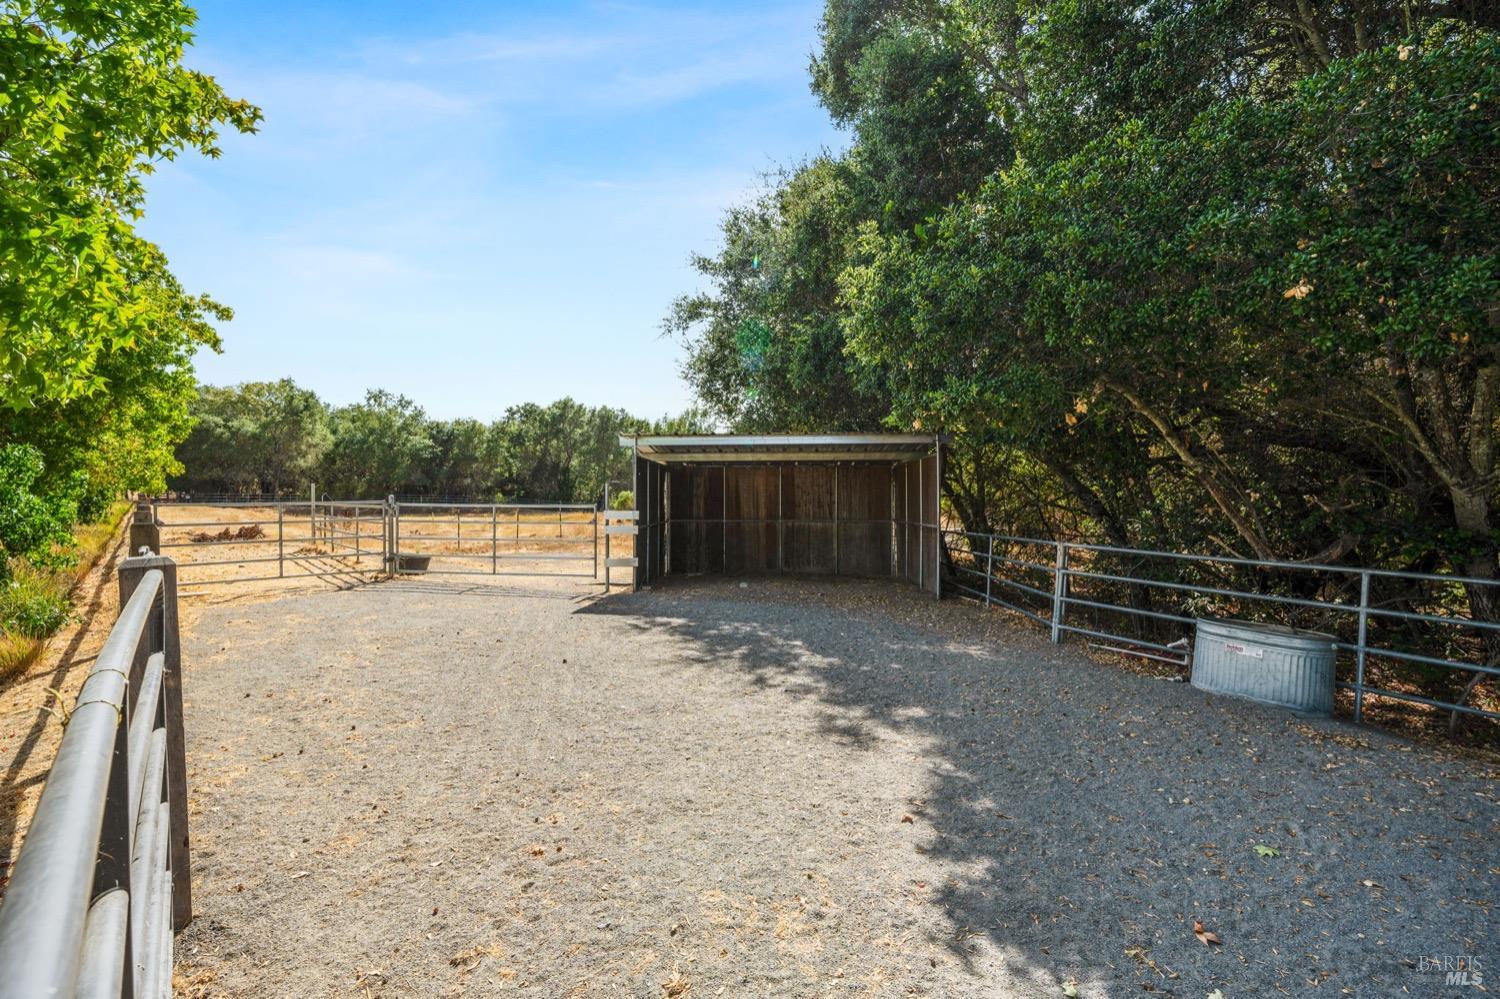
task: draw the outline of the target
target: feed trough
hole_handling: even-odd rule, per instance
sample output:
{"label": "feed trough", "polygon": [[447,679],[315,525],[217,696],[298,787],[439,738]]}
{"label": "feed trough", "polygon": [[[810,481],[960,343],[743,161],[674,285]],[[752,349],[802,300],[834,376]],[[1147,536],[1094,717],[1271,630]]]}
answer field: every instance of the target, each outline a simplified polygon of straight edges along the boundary
{"label": "feed trough", "polygon": [[398,572],[405,573],[424,573],[428,571],[431,560],[431,555],[421,555],[401,554],[398,561]]}

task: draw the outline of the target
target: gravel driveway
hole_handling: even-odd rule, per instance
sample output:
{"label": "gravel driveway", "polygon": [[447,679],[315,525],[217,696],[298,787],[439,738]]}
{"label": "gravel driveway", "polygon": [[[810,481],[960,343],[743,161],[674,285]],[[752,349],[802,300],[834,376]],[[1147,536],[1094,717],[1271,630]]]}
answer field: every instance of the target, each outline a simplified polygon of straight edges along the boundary
{"label": "gravel driveway", "polygon": [[[1094,663],[982,609],[882,583],[700,580],[597,600],[598,590],[550,582],[466,586],[428,578],[201,611],[185,650],[197,918],[179,943],[178,989],[189,995],[280,996],[805,997],[821,996],[1048,997],[1350,995],[1478,996],[1426,969],[1424,958],[1472,955],[1500,975],[1496,772],[1490,767],[1335,722],[1312,721]],[[1223,943],[1200,941],[1194,922]]]}

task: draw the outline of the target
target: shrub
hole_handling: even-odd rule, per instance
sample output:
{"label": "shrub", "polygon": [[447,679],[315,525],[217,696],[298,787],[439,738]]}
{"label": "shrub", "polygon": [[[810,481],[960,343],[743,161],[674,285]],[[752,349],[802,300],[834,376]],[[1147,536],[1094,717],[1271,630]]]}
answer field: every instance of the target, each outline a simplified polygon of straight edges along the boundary
{"label": "shrub", "polygon": [[71,565],[73,545],[70,530],[77,518],[78,508],[76,489],[57,492],[44,491],[39,484],[45,470],[42,454],[37,448],[24,444],[11,444],[0,447],[0,581],[8,577],[11,561],[22,557],[38,568],[60,569]]}
{"label": "shrub", "polygon": [[107,505],[104,514],[95,521],[77,526],[71,534],[71,550],[79,556],[74,565],[39,566],[22,557],[0,558],[0,683],[18,674],[35,662],[45,647],[45,640],[71,619],[70,600],[72,587],[108,550],[130,505],[119,501]]}
{"label": "shrub", "polygon": [[66,621],[69,615],[67,577],[60,578],[57,573],[38,569],[23,559],[11,560],[7,579],[0,587],[0,631],[24,638],[39,639],[48,637]]}
{"label": "shrub", "polygon": [[613,494],[610,498],[610,509],[621,510],[633,509],[635,505],[635,499],[632,491],[628,490],[623,490]]}

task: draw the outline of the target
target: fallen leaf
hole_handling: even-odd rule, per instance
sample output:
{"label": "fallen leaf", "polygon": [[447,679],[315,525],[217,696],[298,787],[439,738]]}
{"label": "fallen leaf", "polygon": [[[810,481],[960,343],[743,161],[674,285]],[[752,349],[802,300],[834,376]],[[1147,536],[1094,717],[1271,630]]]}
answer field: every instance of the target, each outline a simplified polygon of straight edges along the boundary
{"label": "fallen leaf", "polygon": [[1256,844],[1254,848],[1255,853],[1262,858],[1272,858],[1280,856],[1279,850],[1273,847],[1261,844]]}
{"label": "fallen leaf", "polygon": [[1077,985],[1075,981],[1070,981],[1062,983],[1062,994],[1067,997],[1077,997],[1079,994]]}
{"label": "fallen leaf", "polygon": [[901,823],[914,823],[914,818],[909,814],[903,814],[900,820]]}
{"label": "fallen leaf", "polygon": [[1193,932],[1198,939],[1207,946],[1216,945],[1222,945],[1220,938],[1214,933],[1205,929],[1201,921],[1194,921]]}
{"label": "fallen leaf", "polygon": [[1225,999],[1224,995],[1221,990],[1215,989],[1209,993],[1208,992],[1206,999]]}

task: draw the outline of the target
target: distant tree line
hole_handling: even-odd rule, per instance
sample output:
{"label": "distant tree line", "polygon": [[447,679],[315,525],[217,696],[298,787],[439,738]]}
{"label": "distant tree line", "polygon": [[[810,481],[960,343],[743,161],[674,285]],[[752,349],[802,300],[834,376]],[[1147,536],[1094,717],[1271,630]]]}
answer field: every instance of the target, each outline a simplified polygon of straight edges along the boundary
{"label": "distant tree line", "polygon": [[500,419],[490,423],[471,419],[435,420],[409,398],[374,389],[359,403],[333,407],[290,380],[201,388],[191,410],[196,424],[176,453],[184,471],[170,479],[173,490],[203,493],[304,495],[311,484],[333,498],[376,498],[393,494],[491,501],[498,499],[585,502],[601,499],[606,480],[613,480],[615,489],[629,488],[629,455],[618,445],[619,434],[643,432],[682,433],[712,432],[703,410],[652,421],[610,407],[589,407],[566,397],[547,405],[528,403],[510,407]]}

